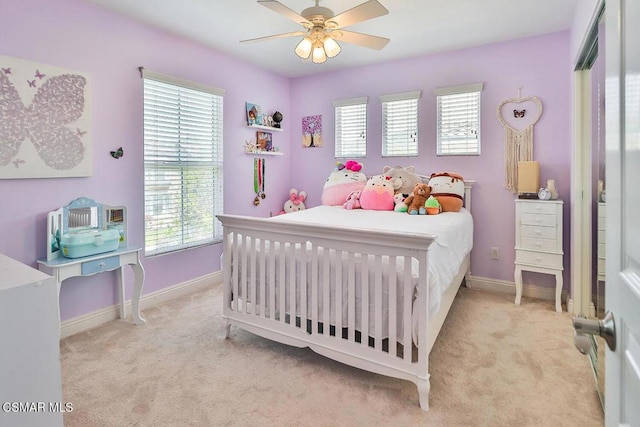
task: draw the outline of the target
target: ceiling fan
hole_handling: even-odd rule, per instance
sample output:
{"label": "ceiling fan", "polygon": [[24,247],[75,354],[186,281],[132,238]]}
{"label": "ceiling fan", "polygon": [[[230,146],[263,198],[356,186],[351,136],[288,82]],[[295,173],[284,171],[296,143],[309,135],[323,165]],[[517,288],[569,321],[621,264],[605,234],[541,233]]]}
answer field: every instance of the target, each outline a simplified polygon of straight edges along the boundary
{"label": "ceiling fan", "polygon": [[344,27],[388,14],[388,10],[377,0],[369,0],[335,16],[333,11],[327,8],[319,6],[319,0],[315,0],[315,6],[305,9],[299,14],[276,0],[258,0],[258,3],[282,15],[304,27],[306,31],[298,31],[240,41],[244,43],[270,40],[280,38],[301,36],[304,38],[296,45],[295,52],[300,58],[305,59],[311,58],[313,63],[322,63],[340,53],[341,48],[337,41],[349,43],[377,50],[381,50],[391,41],[387,38],[343,30]]}

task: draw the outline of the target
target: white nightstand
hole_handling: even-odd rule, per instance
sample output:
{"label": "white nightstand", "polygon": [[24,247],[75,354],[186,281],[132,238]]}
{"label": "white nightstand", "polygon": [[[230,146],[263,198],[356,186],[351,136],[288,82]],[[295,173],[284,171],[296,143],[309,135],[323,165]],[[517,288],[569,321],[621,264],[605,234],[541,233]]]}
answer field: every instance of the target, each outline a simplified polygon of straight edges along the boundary
{"label": "white nightstand", "polygon": [[516,213],[515,271],[516,295],[515,304],[520,305],[522,293],[522,271],[524,270],[555,275],[556,281],[555,297],[556,311],[561,313],[561,293],[563,285],[562,273],[563,269],[562,230],[563,204],[562,200],[551,200],[547,201],[523,199],[515,199]]}

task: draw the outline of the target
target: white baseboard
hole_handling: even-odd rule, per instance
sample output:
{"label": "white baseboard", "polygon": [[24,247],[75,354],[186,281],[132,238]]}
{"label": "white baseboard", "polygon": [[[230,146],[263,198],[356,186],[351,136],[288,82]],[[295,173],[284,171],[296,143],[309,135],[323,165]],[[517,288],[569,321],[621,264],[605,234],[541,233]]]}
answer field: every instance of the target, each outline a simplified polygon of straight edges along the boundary
{"label": "white baseboard", "polygon": [[[157,305],[161,303],[222,282],[222,271],[218,271],[213,273],[171,286],[159,290],[142,296],[140,303],[140,311]],[[98,326],[104,323],[117,319],[119,315],[119,308],[117,304],[87,314],[63,321],[60,328],[61,339]],[[126,311],[130,316],[131,310],[131,300],[125,302]]]}
{"label": "white baseboard", "polygon": [[[505,293],[516,294],[515,282],[488,278],[471,275],[468,280],[470,288],[492,292]],[[523,296],[532,298],[555,301],[555,288],[550,288],[527,284],[523,284]]]}
{"label": "white baseboard", "polygon": [[[162,289],[142,296],[139,309],[143,310],[161,303],[222,282],[222,270],[207,275],[203,276]],[[104,323],[117,319],[119,314],[119,308],[117,304],[90,313],[66,320],[61,323],[61,339],[98,326]],[[470,288],[491,292],[508,293],[515,295],[515,282],[506,281],[470,275],[467,280]],[[555,301],[555,289],[527,284],[523,284],[523,296],[527,297]],[[125,304],[127,313],[131,313],[131,300],[127,300]]]}

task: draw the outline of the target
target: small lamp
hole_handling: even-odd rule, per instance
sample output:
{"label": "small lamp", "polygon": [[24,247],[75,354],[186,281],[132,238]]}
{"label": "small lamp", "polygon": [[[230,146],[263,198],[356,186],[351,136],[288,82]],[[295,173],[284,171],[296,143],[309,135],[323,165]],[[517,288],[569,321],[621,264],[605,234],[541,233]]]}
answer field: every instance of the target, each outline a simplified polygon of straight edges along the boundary
{"label": "small lamp", "polygon": [[339,45],[334,39],[330,37],[326,37],[324,40],[324,49],[326,53],[327,57],[332,58],[336,56],[340,53],[341,49]]}
{"label": "small lamp", "polygon": [[320,64],[318,63],[323,63],[327,60],[327,56],[322,42],[318,42],[314,44],[312,55],[312,62],[315,63]]}
{"label": "small lamp", "polygon": [[298,44],[295,49],[295,51],[296,55],[303,59],[307,59],[310,55],[312,50],[312,42],[310,38],[306,37],[304,37]]}

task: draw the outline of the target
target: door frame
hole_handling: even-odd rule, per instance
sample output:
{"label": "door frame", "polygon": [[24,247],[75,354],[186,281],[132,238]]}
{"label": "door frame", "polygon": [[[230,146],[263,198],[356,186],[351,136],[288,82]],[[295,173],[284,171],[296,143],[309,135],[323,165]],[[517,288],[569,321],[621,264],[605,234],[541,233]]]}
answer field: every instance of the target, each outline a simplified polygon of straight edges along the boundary
{"label": "door frame", "polygon": [[573,143],[571,167],[570,226],[570,258],[571,290],[567,305],[567,312],[580,316],[596,317],[595,306],[592,296],[592,247],[593,243],[592,228],[592,127],[591,113],[592,97],[591,88],[590,53],[597,44],[598,34],[598,26],[605,9],[605,0],[599,0],[589,23],[587,32],[581,44],[573,75]]}

